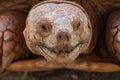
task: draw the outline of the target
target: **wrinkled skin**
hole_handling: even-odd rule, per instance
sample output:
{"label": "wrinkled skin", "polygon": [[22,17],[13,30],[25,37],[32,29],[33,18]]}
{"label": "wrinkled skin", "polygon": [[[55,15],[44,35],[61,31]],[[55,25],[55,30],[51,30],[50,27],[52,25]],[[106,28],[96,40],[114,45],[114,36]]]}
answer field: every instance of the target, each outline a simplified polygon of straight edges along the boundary
{"label": "wrinkled skin", "polygon": [[107,24],[107,25],[106,37],[107,35],[106,40],[108,47],[109,51],[112,52],[112,55],[119,60],[120,60],[120,10],[118,11],[116,11],[112,13],[109,17]]}
{"label": "wrinkled skin", "polygon": [[[31,51],[36,54],[43,55],[48,61],[50,61],[60,63],[68,63],[72,61],[81,54],[83,54],[85,49],[86,49],[90,40],[91,36],[91,31],[89,28],[88,18],[82,9],[81,9],[74,5],[63,3],[60,4],[52,3],[44,4],[39,6],[33,7],[28,16],[27,20],[26,24],[27,22],[26,28],[24,32],[24,35],[26,39],[26,42]],[[34,47],[31,47],[31,45],[35,45],[35,49]],[[35,52],[34,50],[36,50],[36,53]]]}
{"label": "wrinkled skin", "polygon": [[28,53],[28,50],[25,44],[25,42],[22,32],[25,26],[24,24],[26,23],[24,22],[26,17],[24,14],[12,11],[8,12],[4,12],[0,14],[0,48],[1,46],[0,51],[1,51],[0,54],[2,58],[1,57],[2,63],[2,67],[5,68],[14,60],[25,57],[25,56],[29,54],[25,54]]}

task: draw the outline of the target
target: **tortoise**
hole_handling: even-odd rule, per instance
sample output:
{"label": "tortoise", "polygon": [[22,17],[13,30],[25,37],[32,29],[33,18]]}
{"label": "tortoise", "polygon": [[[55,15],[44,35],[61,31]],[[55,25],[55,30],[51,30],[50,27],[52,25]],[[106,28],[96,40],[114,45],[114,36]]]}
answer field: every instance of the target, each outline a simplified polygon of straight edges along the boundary
{"label": "tortoise", "polygon": [[58,69],[63,68],[79,70],[85,71],[100,72],[111,72],[120,71],[120,0],[45,0],[47,1],[41,0],[21,0],[19,1],[11,0],[0,1],[0,6],[2,6],[0,9],[0,59],[1,71],[5,70],[18,71],[38,71]]}

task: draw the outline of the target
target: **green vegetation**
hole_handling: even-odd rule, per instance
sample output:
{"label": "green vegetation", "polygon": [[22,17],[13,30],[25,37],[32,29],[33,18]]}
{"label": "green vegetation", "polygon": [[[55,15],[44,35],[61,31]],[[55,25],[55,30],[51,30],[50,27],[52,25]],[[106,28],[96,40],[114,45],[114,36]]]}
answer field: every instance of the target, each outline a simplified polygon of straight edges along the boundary
{"label": "green vegetation", "polygon": [[31,80],[35,80],[35,79],[32,74],[26,71],[27,72],[24,72],[21,78],[21,80],[26,80],[27,76],[30,76]]}

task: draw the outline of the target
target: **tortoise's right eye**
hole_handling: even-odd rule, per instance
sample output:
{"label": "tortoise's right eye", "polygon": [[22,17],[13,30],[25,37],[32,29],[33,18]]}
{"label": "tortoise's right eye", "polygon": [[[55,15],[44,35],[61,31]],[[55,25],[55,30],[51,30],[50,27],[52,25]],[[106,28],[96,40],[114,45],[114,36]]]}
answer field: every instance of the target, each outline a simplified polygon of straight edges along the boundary
{"label": "tortoise's right eye", "polygon": [[78,22],[76,28],[76,30],[79,30],[80,28],[80,22]]}
{"label": "tortoise's right eye", "polygon": [[44,37],[49,35],[51,31],[52,27],[51,22],[47,20],[41,20],[38,24],[36,29],[38,34],[39,34],[39,35]]}
{"label": "tortoise's right eye", "polygon": [[46,32],[47,32],[47,29],[45,25],[43,24],[40,26],[43,31]]}

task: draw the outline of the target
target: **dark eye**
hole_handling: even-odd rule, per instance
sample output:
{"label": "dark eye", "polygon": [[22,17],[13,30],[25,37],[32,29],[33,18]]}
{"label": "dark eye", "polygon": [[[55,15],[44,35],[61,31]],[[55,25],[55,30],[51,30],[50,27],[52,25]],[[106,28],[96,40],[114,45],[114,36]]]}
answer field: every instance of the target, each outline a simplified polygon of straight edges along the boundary
{"label": "dark eye", "polygon": [[41,28],[42,30],[46,32],[47,32],[47,29],[45,25],[43,24],[42,23]]}
{"label": "dark eye", "polygon": [[45,37],[49,36],[50,32],[51,34],[52,29],[52,25],[50,21],[45,19],[41,19],[37,24],[36,29],[36,31],[40,36]]}
{"label": "dark eye", "polygon": [[80,26],[80,22],[79,22],[76,27],[76,30],[79,30]]}

